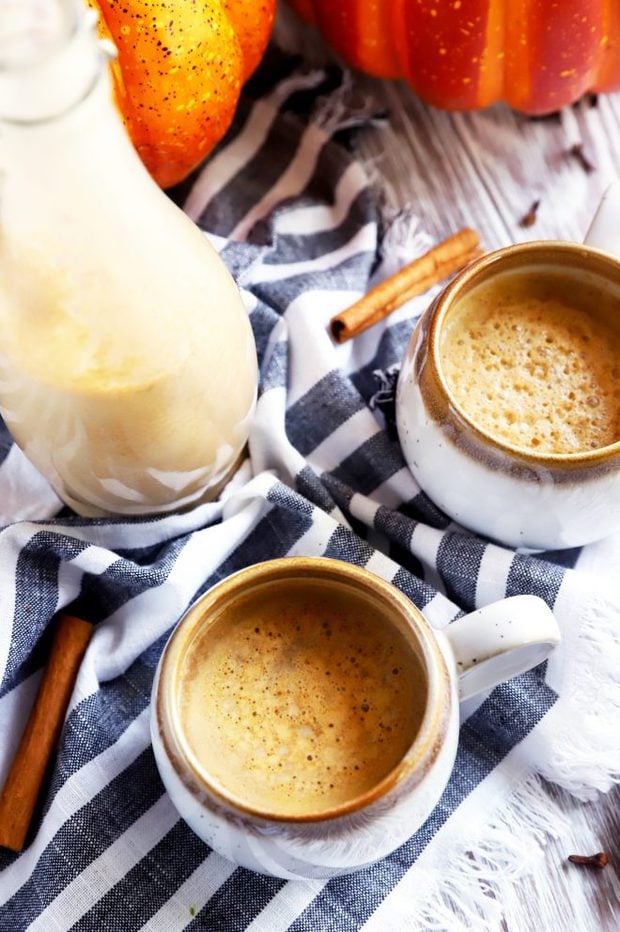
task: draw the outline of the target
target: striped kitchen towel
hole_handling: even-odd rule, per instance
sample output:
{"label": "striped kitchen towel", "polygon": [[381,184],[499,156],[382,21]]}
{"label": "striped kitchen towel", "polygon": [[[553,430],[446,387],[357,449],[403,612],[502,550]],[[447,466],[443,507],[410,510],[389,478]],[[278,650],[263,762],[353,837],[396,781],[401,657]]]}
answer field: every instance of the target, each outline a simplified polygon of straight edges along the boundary
{"label": "striped kitchen towel", "polygon": [[[86,520],[68,512],[4,432],[0,437],[0,780],[4,777],[38,681],[52,615],[65,607],[96,622],[96,631],[83,662],[42,804],[22,855],[0,852],[0,930],[206,930],[255,932],[353,930],[497,929],[505,885],[534,867],[547,832],[562,834],[563,823],[540,778],[556,782],[582,798],[609,787],[617,770],[618,694],[615,678],[620,665],[612,626],[618,615],[618,594],[604,578],[612,545],[532,556],[499,547],[452,524],[417,487],[404,462],[393,428],[393,384],[412,326],[428,299],[421,299],[348,344],[335,346],[326,330],[327,320],[366,290],[370,282],[427,245],[409,214],[387,225],[364,170],[346,147],[357,124],[378,116],[352,104],[339,71],[302,72],[280,61],[253,79],[224,144],[174,195],[212,239],[244,289],[260,361],[260,393],[248,458],[220,500],[186,513],[147,519]],[[508,595],[537,593],[553,608],[563,632],[563,644],[548,662],[464,706],[458,756],[450,784],[426,824],[401,848],[371,868],[332,881],[287,882],[242,870],[214,853],[179,819],[159,779],[149,741],[148,703],[155,666],[173,625],[196,596],[238,568],[286,554],[327,555],[362,565],[397,584],[438,628],[462,613]]]}

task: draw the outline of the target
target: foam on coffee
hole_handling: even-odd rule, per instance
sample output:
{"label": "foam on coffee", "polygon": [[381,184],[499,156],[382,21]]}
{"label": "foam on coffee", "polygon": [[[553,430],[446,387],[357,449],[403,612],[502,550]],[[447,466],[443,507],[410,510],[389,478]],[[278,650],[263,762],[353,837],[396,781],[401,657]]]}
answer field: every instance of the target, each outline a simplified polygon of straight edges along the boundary
{"label": "foam on coffee", "polygon": [[197,635],[187,653],[181,672],[179,695],[182,726],[193,753],[206,773],[246,807],[269,813],[301,816],[325,811],[352,800],[377,785],[402,759],[418,733],[426,702],[426,685],[421,663],[401,633],[388,623],[379,607],[350,588],[346,591],[320,580],[285,580],[264,585],[225,609],[215,621]]}
{"label": "foam on coffee", "polygon": [[451,393],[473,422],[498,439],[535,453],[573,453],[604,447],[620,439],[620,306],[611,307],[612,297],[602,298],[600,292],[590,283],[539,274],[505,273],[475,287],[458,302],[444,323],[441,338],[442,369]]}

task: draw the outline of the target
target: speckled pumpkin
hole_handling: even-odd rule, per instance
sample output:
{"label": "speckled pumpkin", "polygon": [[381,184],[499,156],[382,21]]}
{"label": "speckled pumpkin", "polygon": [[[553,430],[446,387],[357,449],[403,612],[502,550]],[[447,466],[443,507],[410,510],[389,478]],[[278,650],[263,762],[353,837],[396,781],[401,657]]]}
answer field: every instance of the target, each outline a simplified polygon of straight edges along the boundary
{"label": "speckled pumpkin", "polygon": [[241,87],[260,61],[272,27],[276,0],[88,0],[100,14],[101,34],[111,39],[118,50],[118,58],[112,65],[117,101],[132,140],[149,171],[162,187],[168,187],[182,180],[224,135],[233,117]]}
{"label": "speckled pumpkin", "polygon": [[337,0],[288,0],[305,19],[316,24],[333,48],[350,64],[370,74],[382,77],[404,77],[424,100],[444,109],[463,110],[482,108],[500,99],[529,114],[543,114],[570,104],[587,91],[606,91],[620,87],[620,0]]}

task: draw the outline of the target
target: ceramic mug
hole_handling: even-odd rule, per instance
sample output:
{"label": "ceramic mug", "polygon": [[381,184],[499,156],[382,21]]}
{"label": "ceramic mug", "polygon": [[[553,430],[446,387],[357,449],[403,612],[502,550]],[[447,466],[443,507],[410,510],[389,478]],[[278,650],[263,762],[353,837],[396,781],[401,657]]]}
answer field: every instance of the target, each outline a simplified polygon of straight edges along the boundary
{"label": "ceramic mug", "polygon": [[[154,683],[151,710],[151,734],[157,766],[173,804],[193,831],[224,857],[251,870],[285,878],[326,878],[354,871],[389,854],[422,825],[443,793],[455,760],[459,724],[458,699],[470,697],[540,663],[560,640],[553,614],[542,600],[533,596],[513,596],[459,619],[442,631],[433,630],[413,603],[391,584],[364,569],[335,559],[298,557],[267,561],[233,574],[201,597],[178,623],[162,655]],[[329,791],[316,788],[325,769],[331,774]],[[277,769],[288,766],[291,757],[293,774]]]}
{"label": "ceramic mug", "polygon": [[[419,485],[448,516],[469,529],[509,546],[540,550],[580,546],[602,538],[620,528],[620,437],[593,449],[589,446],[569,452],[541,452],[534,446],[517,444],[489,429],[488,423],[482,423],[470,397],[464,395],[457,399],[445,371],[459,363],[454,344],[447,349],[447,334],[468,298],[472,303],[484,288],[496,288],[520,275],[552,288],[559,281],[564,289],[589,289],[594,304],[609,306],[609,327],[620,327],[620,260],[589,245],[539,241],[508,247],[484,256],[462,271],[431,305],[414,330],[401,368],[396,397],[397,428],[404,456]],[[598,245],[609,244],[612,227],[616,229],[620,194],[615,188],[604,200],[587,239]],[[533,412],[540,401],[533,395],[527,402]]]}

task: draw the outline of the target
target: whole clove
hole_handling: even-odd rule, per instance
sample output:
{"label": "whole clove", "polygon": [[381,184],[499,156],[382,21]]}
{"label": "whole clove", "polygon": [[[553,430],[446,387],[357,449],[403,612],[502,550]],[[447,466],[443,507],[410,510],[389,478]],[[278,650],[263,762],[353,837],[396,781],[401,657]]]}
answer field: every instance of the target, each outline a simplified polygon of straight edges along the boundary
{"label": "whole clove", "polygon": [[533,202],[527,212],[523,216],[520,221],[520,226],[526,228],[533,226],[536,221],[538,209],[540,205],[540,199]]}
{"label": "whole clove", "polygon": [[584,152],[582,143],[574,143],[569,150],[569,154],[576,159],[587,174],[594,172],[595,168],[593,164],[588,158]]}
{"label": "whole clove", "polygon": [[602,869],[610,862],[607,854],[603,852],[600,852],[590,856],[578,855],[572,855],[568,856],[568,861],[578,865],[600,869]]}

